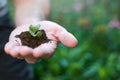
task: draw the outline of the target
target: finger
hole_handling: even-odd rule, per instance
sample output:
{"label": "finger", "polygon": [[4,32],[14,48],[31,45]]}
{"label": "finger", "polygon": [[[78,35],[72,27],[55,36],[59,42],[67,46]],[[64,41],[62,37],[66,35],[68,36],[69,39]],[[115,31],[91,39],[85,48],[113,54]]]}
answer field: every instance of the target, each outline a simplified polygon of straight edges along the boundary
{"label": "finger", "polygon": [[55,50],[57,46],[57,42],[55,41],[51,41],[47,43],[45,43],[34,49],[33,54],[34,57],[39,58],[47,58],[51,57]]}
{"label": "finger", "polygon": [[33,57],[32,55],[29,55],[25,57],[26,62],[32,64],[36,63],[38,59]]}
{"label": "finger", "polygon": [[72,47],[71,48],[76,46],[78,42],[76,38],[70,33],[65,30],[61,30],[63,31],[60,31],[57,35],[58,38],[61,43],[68,47]]}
{"label": "finger", "polygon": [[20,56],[27,57],[25,56],[32,55],[33,49],[29,47],[25,46],[20,46],[19,50]]}
{"label": "finger", "polygon": [[9,56],[10,55],[15,58],[16,58],[20,55],[19,52],[20,47],[19,46],[15,46],[17,47],[13,47],[9,52]]}
{"label": "finger", "polygon": [[19,55],[17,58],[18,59],[23,59],[25,58]]}
{"label": "finger", "polygon": [[7,54],[9,54],[12,49],[14,49],[15,46],[17,46],[21,45],[17,42],[15,41],[11,41],[7,43],[6,44],[4,49]]}

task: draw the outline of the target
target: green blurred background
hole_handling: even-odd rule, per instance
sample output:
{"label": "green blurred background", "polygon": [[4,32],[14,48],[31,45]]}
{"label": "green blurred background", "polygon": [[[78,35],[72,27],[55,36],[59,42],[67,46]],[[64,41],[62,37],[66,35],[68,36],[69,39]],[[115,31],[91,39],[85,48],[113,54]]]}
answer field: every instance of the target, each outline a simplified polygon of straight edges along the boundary
{"label": "green blurred background", "polygon": [[[61,44],[59,44],[57,49],[55,53],[52,58],[48,59],[42,59],[37,63],[34,65],[35,80],[120,80],[120,7],[119,5],[120,1],[118,0],[51,0],[52,7],[51,18],[50,20],[56,22],[61,25],[63,26],[77,38],[79,43],[78,43],[77,47],[73,48],[68,48]],[[13,14],[14,10],[10,5],[11,16],[13,19]],[[12,4],[11,0],[10,2],[9,0],[9,4]]]}

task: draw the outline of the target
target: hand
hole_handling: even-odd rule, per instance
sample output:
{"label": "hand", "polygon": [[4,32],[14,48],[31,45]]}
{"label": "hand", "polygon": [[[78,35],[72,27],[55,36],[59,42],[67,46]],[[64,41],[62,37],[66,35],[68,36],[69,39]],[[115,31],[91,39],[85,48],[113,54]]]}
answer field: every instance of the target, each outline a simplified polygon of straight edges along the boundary
{"label": "hand", "polygon": [[29,25],[32,25],[30,24],[28,24],[17,27],[15,30],[14,29],[10,35],[9,40],[9,41],[10,42],[6,43],[5,48],[5,50],[7,54],[12,56],[12,57],[25,59],[28,63],[34,63],[38,61],[39,59],[44,58],[48,58],[52,56],[56,48],[58,43],[60,42],[66,46],[68,47],[72,47],[71,48],[76,46],[77,44],[77,40],[71,33],[67,32],[64,28],[57,24],[53,22],[47,21],[42,21],[40,22],[32,23],[33,26],[34,25],[40,24],[41,25],[40,29],[44,29],[48,38],[48,39],[53,40],[47,43],[45,43],[33,49],[27,46],[22,45],[21,41],[19,40],[21,39],[16,38],[15,35],[19,35],[21,32],[28,31],[29,29]]}

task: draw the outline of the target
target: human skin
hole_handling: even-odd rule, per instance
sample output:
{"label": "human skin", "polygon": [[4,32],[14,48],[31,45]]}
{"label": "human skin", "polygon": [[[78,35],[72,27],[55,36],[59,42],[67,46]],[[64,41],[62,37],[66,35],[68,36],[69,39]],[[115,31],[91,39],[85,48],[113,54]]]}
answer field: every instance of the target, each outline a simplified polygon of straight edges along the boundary
{"label": "human skin", "polygon": [[[76,38],[63,27],[54,22],[43,20],[49,15],[50,7],[49,0],[15,0],[15,17],[16,27],[12,32],[10,35],[8,43],[6,43],[5,48],[6,53],[9,55],[10,55],[15,58],[20,58],[25,59],[28,63],[32,63],[32,64],[36,63],[39,59],[43,58],[47,58],[51,57],[54,53],[56,49],[59,42],[63,44],[68,47],[72,48],[76,46],[78,42]],[[27,46],[23,46],[21,43],[20,39],[15,37],[15,35],[17,35],[21,33],[21,32],[28,31],[29,29],[29,25],[33,24],[31,25],[36,25],[40,24],[41,25],[40,29],[44,29],[49,40],[50,38],[52,41],[43,44],[33,49]]]}

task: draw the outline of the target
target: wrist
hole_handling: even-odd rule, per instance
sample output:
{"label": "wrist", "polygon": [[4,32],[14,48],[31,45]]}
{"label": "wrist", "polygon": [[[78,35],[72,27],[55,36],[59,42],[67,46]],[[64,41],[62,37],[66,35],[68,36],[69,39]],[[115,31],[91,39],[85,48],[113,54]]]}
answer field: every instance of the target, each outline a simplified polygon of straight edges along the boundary
{"label": "wrist", "polygon": [[16,16],[15,18],[15,22],[16,26],[18,26],[32,23],[40,21],[45,20],[45,16],[43,12],[41,11],[38,16],[38,14],[33,14],[28,16],[26,15]]}
{"label": "wrist", "polygon": [[40,21],[40,19],[34,18],[24,18],[26,19],[19,20],[15,20],[16,27],[17,26],[24,25],[29,23],[33,23],[39,21]]}

